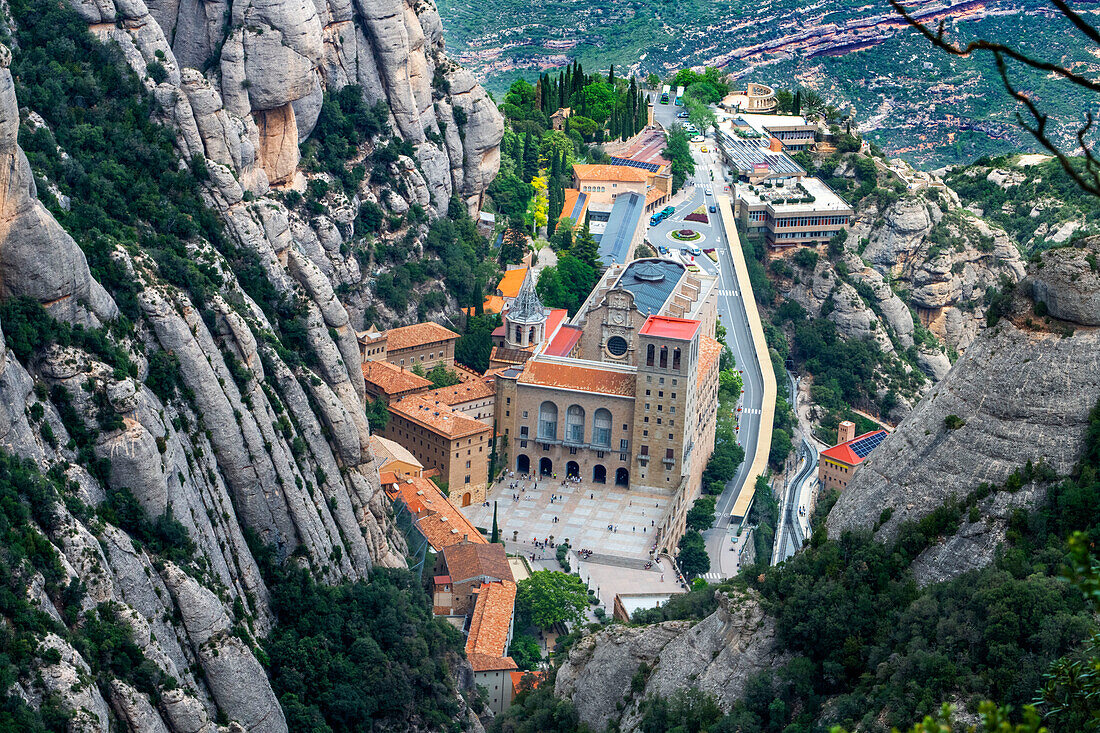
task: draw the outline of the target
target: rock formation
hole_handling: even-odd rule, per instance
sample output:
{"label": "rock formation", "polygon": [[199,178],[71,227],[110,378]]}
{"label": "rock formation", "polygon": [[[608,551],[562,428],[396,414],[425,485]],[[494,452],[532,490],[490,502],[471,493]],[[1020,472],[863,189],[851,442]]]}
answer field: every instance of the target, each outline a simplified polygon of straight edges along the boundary
{"label": "rock formation", "polygon": [[[503,120],[482,88],[444,56],[440,19],[431,2],[258,0],[238,5],[171,0],[71,0],[97,37],[115,45],[155,100],[153,116],[175,133],[180,163],[202,171],[204,201],[220,216],[231,244],[253,256],[265,285],[296,308],[309,360],[279,350],[280,324],[246,294],[231,264],[212,243],[196,238],[186,243],[190,256],[223,274],[223,286],[200,304],[163,280],[154,258],[118,247],[112,256],[138,286],[135,323],[127,335],[110,338],[135,366],[131,372],[117,368],[102,354],[70,344],[49,346],[22,363],[0,342],[0,448],[62,474],[79,503],[94,508],[118,492],[129,492],[149,518],[169,517],[183,527],[195,549],[189,561],[167,562],[108,521],[90,521],[60,503],[51,521],[37,530],[58,550],[65,576],[86,588],[82,612],[104,608],[127,625],[146,658],[179,685],[154,699],[123,681],[88,685],[88,663],[61,638],[44,639],[53,660],[20,682],[33,705],[50,697],[75,716],[70,729],[104,731],[118,723],[130,730],[214,733],[222,719],[234,730],[286,732],[284,715],[253,648],[274,623],[269,591],[245,536],[250,532],[274,550],[276,561],[307,564],[322,581],[364,579],[375,565],[403,567],[404,542],[392,528],[369,443],[357,333],[364,297],[359,262],[347,245],[360,204],[382,198],[376,187],[328,194],[321,212],[305,217],[286,208],[277,190],[304,189],[307,176],[328,176],[299,170],[299,147],[316,125],[325,93],[359,84],[368,103],[385,102],[394,132],[414,145],[415,156],[391,165],[405,209],[418,202],[429,215],[446,210],[452,195],[476,207],[496,172]],[[80,248],[38,199],[28,160],[18,146],[19,110],[5,48],[0,55],[0,163],[6,167],[0,192],[0,300],[22,295],[40,301],[57,320],[96,328],[118,317],[116,302],[94,278]],[[170,395],[152,385],[153,361],[178,375]],[[61,623],[62,618],[39,578],[31,584],[35,602]],[[345,302],[336,294],[355,290],[359,303]],[[370,140],[359,153],[366,157],[382,140]],[[83,444],[78,447],[69,429],[80,425]]]}
{"label": "rock formation", "polygon": [[[641,720],[640,702],[650,695],[668,696],[689,686],[714,695],[722,708],[728,710],[741,695],[749,677],[760,671],[780,667],[787,657],[776,645],[774,619],[765,615],[755,594],[717,592],[718,609],[699,623],[684,621],[669,621],[646,627],[613,626],[581,639],[570,650],[567,659],[556,673],[555,694],[573,701],[582,722],[594,730],[603,730],[612,722],[619,731],[634,731]],[[632,679],[640,670],[645,680],[644,691],[632,692]]]}
{"label": "rock formation", "polygon": [[[994,327],[983,331],[949,372],[875,452],[862,465],[829,514],[827,528],[832,535],[851,529],[874,527],[887,509],[889,516],[877,530],[876,536],[889,542],[903,522],[921,519],[953,495],[961,498],[984,481],[998,486],[1029,461],[1046,464],[1062,475],[1070,471],[1081,456],[1089,412],[1100,398],[1100,331],[1095,326],[1100,283],[1091,264],[1100,250],[1100,241],[1094,239],[1082,247],[1046,251],[1019,286],[1012,312]],[[958,534],[924,553],[914,566],[919,580],[939,580],[989,563],[1004,533],[1011,510],[1042,498],[1041,487],[1030,486],[1016,493],[995,492],[981,504],[982,520],[965,524]],[[1052,319],[1034,317],[1035,301],[1046,303]]]}

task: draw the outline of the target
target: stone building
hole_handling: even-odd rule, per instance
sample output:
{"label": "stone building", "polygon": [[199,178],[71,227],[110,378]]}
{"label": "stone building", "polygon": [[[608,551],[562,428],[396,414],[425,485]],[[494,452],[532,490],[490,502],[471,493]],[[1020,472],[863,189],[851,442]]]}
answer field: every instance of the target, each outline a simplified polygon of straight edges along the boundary
{"label": "stone building", "polygon": [[669,511],[656,527],[658,544],[671,548],[683,533],[686,510],[698,495],[703,468],[712,451],[717,410],[718,362],[722,347],[714,338],[717,295],[715,277],[690,271],[678,262],[654,258],[609,267],[573,320],[551,320],[552,311],[541,306],[532,284],[526,284],[511,308],[504,312],[500,349],[525,353],[527,358],[495,373],[498,450],[508,466],[519,473],[579,478],[586,483],[670,494]]}
{"label": "stone building", "polygon": [[366,331],[358,333],[361,355],[364,362],[385,361],[395,366],[410,369],[418,363],[426,373],[439,363],[450,369],[454,367],[454,345],[460,335],[434,322],[425,322],[380,332],[373,325]]}
{"label": "stone building", "polygon": [[484,422],[473,419],[425,393],[412,395],[390,403],[388,407],[390,418],[381,433],[385,437],[395,441],[408,449],[425,468],[437,470],[455,500],[463,506],[484,500],[489,477],[488,466],[492,446],[493,428]]}

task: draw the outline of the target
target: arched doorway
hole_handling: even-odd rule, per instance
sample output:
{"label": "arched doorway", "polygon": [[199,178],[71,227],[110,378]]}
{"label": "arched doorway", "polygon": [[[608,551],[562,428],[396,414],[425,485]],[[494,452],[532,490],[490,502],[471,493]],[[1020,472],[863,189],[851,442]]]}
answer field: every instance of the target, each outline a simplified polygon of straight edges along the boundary
{"label": "arched doorway", "polygon": [[607,474],[606,467],[600,464],[596,464],[593,469],[593,482],[601,484],[605,484],[607,479]]}
{"label": "arched doorway", "polygon": [[627,469],[621,467],[616,470],[615,484],[618,486],[627,486],[629,482],[629,473]]}
{"label": "arched doorway", "polygon": [[516,469],[519,474],[530,474],[530,460],[528,456],[524,454],[520,454],[517,458]]}
{"label": "arched doorway", "polygon": [[470,505],[472,497],[470,492],[465,492],[462,497],[461,504],[462,507],[466,507]]}
{"label": "arched doorway", "polygon": [[547,476],[552,475],[553,471],[552,462],[550,458],[544,457],[540,459],[539,467],[539,471],[542,476]]}
{"label": "arched doorway", "polygon": [[568,461],[566,469],[566,473],[567,477],[572,478],[579,478],[579,464],[574,461]]}

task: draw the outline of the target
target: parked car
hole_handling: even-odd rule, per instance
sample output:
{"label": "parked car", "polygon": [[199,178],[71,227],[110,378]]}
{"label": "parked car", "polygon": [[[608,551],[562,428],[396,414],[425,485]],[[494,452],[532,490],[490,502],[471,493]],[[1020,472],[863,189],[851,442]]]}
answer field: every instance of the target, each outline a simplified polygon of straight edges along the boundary
{"label": "parked car", "polygon": [[705,193],[708,197],[712,195],[712,189],[709,185],[705,189]]}
{"label": "parked car", "polygon": [[689,115],[687,111],[682,111],[676,115],[678,118],[685,119],[689,117]]}
{"label": "parked car", "polygon": [[659,213],[665,217],[669,216],[675,212],[675,207],[671,206],[667,206]]}
{"label": "parked car", "polygon": [[709,208],[710,213],[716,213],[716,206],[712,204]]}
{"label": "parked car", "polygon": [[702,252],[698,247],[694,246],[689,246],[684,248],[687,253],[693,256],[702,256]]}

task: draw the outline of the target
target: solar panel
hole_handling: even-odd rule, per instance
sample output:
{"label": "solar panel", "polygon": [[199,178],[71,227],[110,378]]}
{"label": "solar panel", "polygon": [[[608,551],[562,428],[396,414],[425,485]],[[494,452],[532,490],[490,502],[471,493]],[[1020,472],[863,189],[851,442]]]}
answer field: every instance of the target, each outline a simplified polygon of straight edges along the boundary
{"label": "solar panel", "polygon": [[660,166],[656,164],[648,162],[640,161],[617,157],[611,157],[612,164],[622,166],[643,169],[655,173],[659,171]]}
{"label": "solar panel", "polygon": [[880,431],[854,442],[849,445],[850,449],[859,457],[863,459],[879,445],[880,445],[887,436],[886,431]]}

